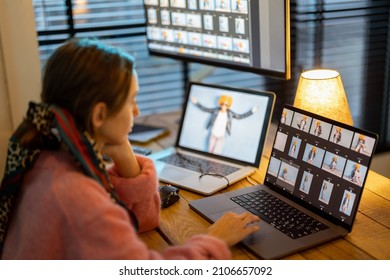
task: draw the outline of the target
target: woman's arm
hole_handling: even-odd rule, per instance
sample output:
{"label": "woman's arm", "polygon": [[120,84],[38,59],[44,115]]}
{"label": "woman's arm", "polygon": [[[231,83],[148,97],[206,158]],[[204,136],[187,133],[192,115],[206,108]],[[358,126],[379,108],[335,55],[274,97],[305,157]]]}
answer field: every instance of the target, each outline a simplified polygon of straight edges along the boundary
{"label": "woman's arm", "polygon": [[206,107],[201,104],[194,98],[193,99],[192,97],[191,102],[201,110],[205,112],[211,113],[215,113],[213,112],[218,111],[219,108],[210,108]]}
{"label": "woman's arm", "polygon": [[137,176],[128,178],[120,176],[115,162],[108,170],[111,181],[120,199],[133,211],[137,218],[139,223],[140,231],[146,231],[154,228],[158,226],[160,222],[160,216],[161,202],[158,190],[158,183],[157,174],[152,160],[143,156],[137,155],[135,158],[140,168],[140,172]]}
{"label": "woman's arm", "polygon": [[250,116],[258,110],[258,109],[256,106],[254,107],[250,110],[242,114],[235,113],[234,111],[229,110],[229,111],[231,114],[233,118],[238,119],[242,119]]}
{"label": "woman's arm", "polygon": [[113,161],[115,165],[115,169],[118,176],[125,178],[130,178],[135,177],[141,173],[141,169],[129,141],[125,141],[122,145],[105,146],[103,152],[109,156],[110,156]]}

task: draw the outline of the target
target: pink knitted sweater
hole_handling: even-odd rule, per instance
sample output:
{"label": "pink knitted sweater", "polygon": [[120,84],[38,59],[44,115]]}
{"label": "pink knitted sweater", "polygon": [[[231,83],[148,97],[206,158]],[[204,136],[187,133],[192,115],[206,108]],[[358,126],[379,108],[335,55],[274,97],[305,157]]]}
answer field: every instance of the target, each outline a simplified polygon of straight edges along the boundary
{"label": "pink knitted sweater", "polygon": [[[43,151],[34,166],[26,175],[16,206],[5,242],[2,258],[7,259],[227,259],[231,257],[231,253],[225,243],[218,239],[205,235],[194,236],[181,246],[171,247],[162,252],[150,251],[144,242],[138,238],[137,233],[130,222],[127,212],[121,207],[113,203],[108,194],[97,182],[81,173],[77,164],[69,154],[63,152]],[[136,156],[142,170],[141,174],[135,178],[121,178],[116,174],[114,165],[109,171],[111,180],[121,200],[127,204],[133,211],[138,219],[141,231],[146,231],[159,226],[160,200],[157,188],[158,183],[156,173],[152,161],[146,157]]]}

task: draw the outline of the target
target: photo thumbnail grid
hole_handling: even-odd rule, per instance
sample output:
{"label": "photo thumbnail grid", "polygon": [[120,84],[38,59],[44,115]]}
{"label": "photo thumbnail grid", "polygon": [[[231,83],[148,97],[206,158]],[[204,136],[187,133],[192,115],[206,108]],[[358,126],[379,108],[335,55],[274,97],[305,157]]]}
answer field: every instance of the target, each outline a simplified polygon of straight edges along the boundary
{"label": "photo thumbnail grid", "polygon": [[249,28],[249,0],[170,0],[172,1],[145,0],[146,12],[147,20],[149,25],[147,28],[147,37],[149,41],[149,47],[153,49],[184,54],[196,55],[202,57],[220,59],[248,65],[251,63],[250,47],[251,43]]}
{"label": "photo thumbnail grid", "polygon": [[266,180],[283,190],[344,222],[352,221],[351,213],[361,195],[362,187],[368,172],[368,166],[376,143],[376,139],[367,135],[359,133],[352,127],[335,125],[314,114],[307,114],[284,107],[277,131],[267,173]]}

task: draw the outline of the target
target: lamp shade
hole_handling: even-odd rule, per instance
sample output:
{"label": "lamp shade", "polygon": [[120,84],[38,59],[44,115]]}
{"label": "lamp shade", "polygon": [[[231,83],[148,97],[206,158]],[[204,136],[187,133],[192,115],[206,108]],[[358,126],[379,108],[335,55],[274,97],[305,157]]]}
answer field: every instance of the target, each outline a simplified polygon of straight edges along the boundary
{"label": "lamp shade", "polygon": [[294,102],[294,107],[300,108],[349,125],[353,125],[353,120],[350,111],[346,95],[340,75],[337,71],[328,69],[319,69],[317,70],[311,70],[301,73],[298,85]]}

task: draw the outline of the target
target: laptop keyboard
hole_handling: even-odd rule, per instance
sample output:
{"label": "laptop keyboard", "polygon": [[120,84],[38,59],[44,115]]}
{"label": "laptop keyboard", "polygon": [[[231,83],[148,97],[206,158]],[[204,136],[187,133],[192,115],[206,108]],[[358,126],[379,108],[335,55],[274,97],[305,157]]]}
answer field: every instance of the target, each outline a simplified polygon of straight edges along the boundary
{"label": "laptop keyboard", "polygon": [[238,170],[238,168],[223,164],[203,159],[187,155],[173,154],[166,157],[159,159],[159,160],[170,164],[176,166],[185,168],[194,171],[202,173],[214,173],[222,176],[226,176]]}
{"label": "laptop keyboard", "polygon": [[329,227],[315,219],[293,207],[267,192],[262,190],[230,198],[235,202],[250,212],[256,215],[293,239],[299,238],[328,228]]}

